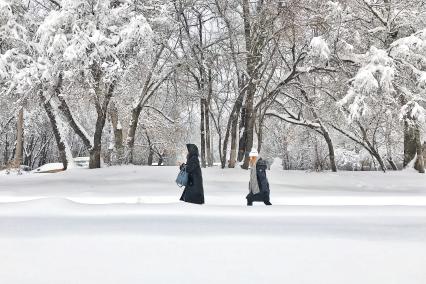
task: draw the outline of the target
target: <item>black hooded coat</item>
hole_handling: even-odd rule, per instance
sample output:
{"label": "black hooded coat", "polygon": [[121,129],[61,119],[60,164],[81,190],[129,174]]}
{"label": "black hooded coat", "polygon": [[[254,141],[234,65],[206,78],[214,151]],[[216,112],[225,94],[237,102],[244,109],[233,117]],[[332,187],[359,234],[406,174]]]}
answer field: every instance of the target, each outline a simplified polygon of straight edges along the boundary
{"label": "black hooded coat", "polygon": [[261,158],[257,161],[256,165],[256,169],[257,179],[259,187],[260,192],[254,195],[251,191],[246,198],[252,202],[255,201],[265,202],[269,202],[270,198],[270,189],[268,180],[266,175],[267,165],[266,161]]}
{"label": "black hooded coat", "polygon": [[188,153],[186,165],[186,170],[188,174],[188,183],[184,190],[180,200],[191,203],[200,204],[204,204],[204,195],[202,175],[199,159],[199,154],[197,146],[193,144],[187,144]]}

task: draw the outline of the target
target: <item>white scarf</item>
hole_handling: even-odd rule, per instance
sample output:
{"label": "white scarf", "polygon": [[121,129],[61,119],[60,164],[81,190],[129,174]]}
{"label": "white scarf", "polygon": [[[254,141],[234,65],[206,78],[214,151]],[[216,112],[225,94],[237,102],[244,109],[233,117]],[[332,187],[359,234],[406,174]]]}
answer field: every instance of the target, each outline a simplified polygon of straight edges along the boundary
{"label": "white scarf", "polygon": [[254,194],[256,194],[260,192],[259,185],[258,186],[257,176],[256,165],[253,165],[250,172],[250,177],[249,190]]}

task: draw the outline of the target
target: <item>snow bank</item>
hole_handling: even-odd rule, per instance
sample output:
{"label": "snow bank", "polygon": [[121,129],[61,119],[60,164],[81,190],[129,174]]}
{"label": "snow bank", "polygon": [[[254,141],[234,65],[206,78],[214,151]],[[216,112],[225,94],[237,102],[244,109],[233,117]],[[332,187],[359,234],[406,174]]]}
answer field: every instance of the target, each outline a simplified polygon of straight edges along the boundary
{"label": "snow bank", "polygon": [[32,171],[33,173],[37,173],[40,172],[40,173],[52,171],[58,171],[63,170],[63,164],[61,163],[48,163]]}
{"label": "snow bank", "polygon": [[[44,197],[57,198],[65,198],[78,203],[97,204],[126,203],[135,204],[168,204],[177,203],[182,190],[176,186],[174,181],[178,171],[176,167],[151,167],[121,166],[94,170],[80,169],[74,169],[53,174],[39,175],[33,174],[21,176],[3,176],[0,185],[0,203],[4,202],[25,201]],[[377,172],[307,173],[303,171],[291,171],[273,170],[267,172],[271,188],[271,197],[275,205],[394,205],[426,205],[426,188],[424,184],[426,177],[409,171],[381,173]],[[249,172],[240,169],[230,170],[222,170],[218,167],[203,170],[204,183],[207,205],[219,206],[226,205],[240,206],[245,205],[245,196],[248,191]]]}

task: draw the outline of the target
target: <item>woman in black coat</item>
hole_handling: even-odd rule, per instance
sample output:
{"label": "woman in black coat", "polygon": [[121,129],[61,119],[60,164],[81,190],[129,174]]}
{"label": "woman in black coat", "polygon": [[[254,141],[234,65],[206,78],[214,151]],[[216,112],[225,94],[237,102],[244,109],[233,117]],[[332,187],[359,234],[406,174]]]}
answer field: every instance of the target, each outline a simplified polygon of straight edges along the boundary
{"label": "woman in black coat", "polygon": [[193,144],[186,144],[188,152],[186,164],[182,164],[181,167],[186,166],[186,170],[188,174],[188,182],[186,186],[180,199],[181,201],[198,204],[204,204],[204,195],[202,175],[199,159],[199,152],[197,146]]}
{"label": "woman in black coat", "polygon": [[254,202],[264,202],[265,205],[272,205],[270,201],[270,192],[269,183],[266,175],[267,165],[266,161],[261,158],[256,162],[257,156],[257,151],[253,150],[250,154],[254,153],[250,158],[250,164],[252,167],[251,171],[253,171],[250,175],[254,175],[251,179],[249,186],[249,193],[246,197],[248,206],[252,206]]}

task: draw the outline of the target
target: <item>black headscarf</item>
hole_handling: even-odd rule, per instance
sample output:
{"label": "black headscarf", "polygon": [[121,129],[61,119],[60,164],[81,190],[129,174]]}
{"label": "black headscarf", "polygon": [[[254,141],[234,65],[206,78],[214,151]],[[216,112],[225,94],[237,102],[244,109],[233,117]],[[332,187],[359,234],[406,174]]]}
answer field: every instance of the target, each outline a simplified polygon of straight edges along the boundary
{"label": "black headscarf", "polygon": [[197,146],[194,144],[186,144],[186,145],[188,152],[188,158],[194,156],[198,157],[199,156],[199,152]]}

